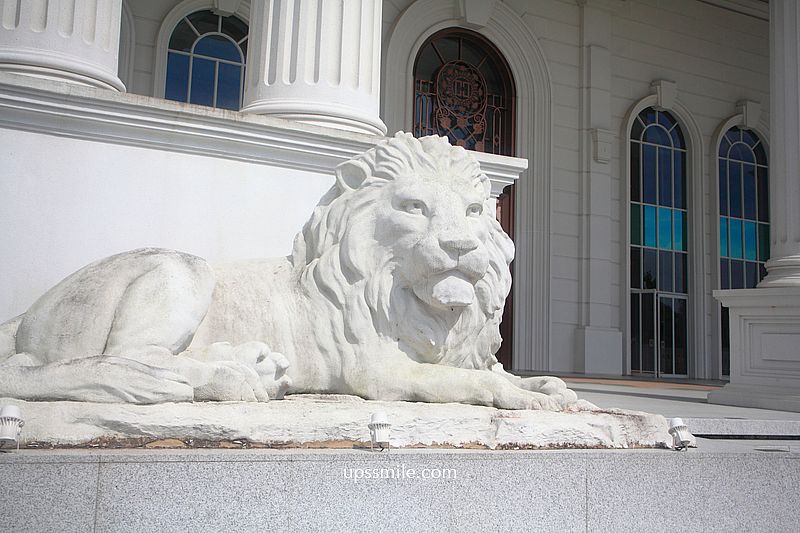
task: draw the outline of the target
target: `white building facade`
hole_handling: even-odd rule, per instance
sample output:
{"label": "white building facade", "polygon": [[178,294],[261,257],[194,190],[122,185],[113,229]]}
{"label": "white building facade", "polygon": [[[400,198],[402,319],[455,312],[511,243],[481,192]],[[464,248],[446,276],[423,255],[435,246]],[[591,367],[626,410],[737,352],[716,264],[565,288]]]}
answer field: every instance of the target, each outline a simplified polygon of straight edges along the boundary
{"label": "white building facade", "polygon": [[718,401],[800,408],[800,99],[798,92],[798,6],[792,0],[349,0],[0,0],[0,191],[4,206],[0,213],[0,321],[22,313],[45,290],[76,269],[103,256],[143,246],[172,247],[217,261],[288,254],[293,237],[331,182],[333,166],[399,130],[445,134],[477,151],[517,246],[512,303],[505,332],[511,340],[505,363],[517,371],[730,379]]}

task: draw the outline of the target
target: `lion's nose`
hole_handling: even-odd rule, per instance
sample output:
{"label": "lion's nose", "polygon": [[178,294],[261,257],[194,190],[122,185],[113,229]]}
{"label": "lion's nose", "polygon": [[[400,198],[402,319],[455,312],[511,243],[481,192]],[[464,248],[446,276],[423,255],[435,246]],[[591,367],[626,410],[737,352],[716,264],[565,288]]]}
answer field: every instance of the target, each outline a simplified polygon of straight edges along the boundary
{"label": "lion's nose", "polygon": [[475,238],[467,236],[442,235],[439,238],[440,245],[444,250],[462,255],[478,248],[479,243]]}

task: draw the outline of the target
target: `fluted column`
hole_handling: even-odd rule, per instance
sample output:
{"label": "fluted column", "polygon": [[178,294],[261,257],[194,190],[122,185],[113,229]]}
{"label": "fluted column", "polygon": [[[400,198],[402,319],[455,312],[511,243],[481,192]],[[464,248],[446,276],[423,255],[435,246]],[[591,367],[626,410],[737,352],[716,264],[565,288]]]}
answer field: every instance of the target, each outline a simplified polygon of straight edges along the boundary
{"label": "fluted column", "polygon": [[770,0],[770,118],[771,122],[770,165],[770,202],[771,258],[766,265],[768,276],[761,282],[760,287],[775,287],[800,286],[800,32],[800,7],[796,0]]}
{"label": "fluted column", "polygon": [[382,135],[387,131],[379,116],[381,17],[381,0],[265,0],[252,3],[248,60],[243,112],[274,116],[347,130]]}
{"label": "fluted column", "polygon": [[116,90],[125,89],[117,74],[122,0],[0,0],[0,71],[12,72]]}

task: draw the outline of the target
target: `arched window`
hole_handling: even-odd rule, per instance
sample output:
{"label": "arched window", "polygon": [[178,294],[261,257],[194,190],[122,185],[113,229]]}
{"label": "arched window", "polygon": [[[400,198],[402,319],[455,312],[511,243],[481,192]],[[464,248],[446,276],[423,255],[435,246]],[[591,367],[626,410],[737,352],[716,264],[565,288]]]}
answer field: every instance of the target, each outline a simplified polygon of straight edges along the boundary
{"label": "arched window", "polygon": [[202,10],[184,17],[175,27],[169,40],[165,88],[165,98],[173,100],[227,109],[238,110],[241,106],[248,31],[247,24],[235,16],[220,16],[209,10]]}
{"label": "arched window", "polygon": [[[764,145],[753,131],[735,127],[727,131],[720,143],[718,155],[719,169],[719,216],[720,289],[754,288],[766,275],[765,263],[770,257],[769,204],[767,155]],[[721,307],[722,375],[730,375],[730,358],[728,308]]]}
{"label": "arched window", "polygon": [[414,88],[413,131],[415,136],[440,135],[449,137],[452,143],[473,150],[503,155],[515,155],[514,131],[515,101],[514,83],[508,64],[496,48],[480,34],[460,28],[451,28],[433,34],[420,49],[414,65]]}
{"label": "arched window", "polygon": [[635,373],[647,373],[659,376],[686,375],[688,370],[687,352],[688,346],[688,275],[686,146],[680,126],[669,112],[647,107],[635,118],[630,134],[630,285],[631,313],[631,371]]}

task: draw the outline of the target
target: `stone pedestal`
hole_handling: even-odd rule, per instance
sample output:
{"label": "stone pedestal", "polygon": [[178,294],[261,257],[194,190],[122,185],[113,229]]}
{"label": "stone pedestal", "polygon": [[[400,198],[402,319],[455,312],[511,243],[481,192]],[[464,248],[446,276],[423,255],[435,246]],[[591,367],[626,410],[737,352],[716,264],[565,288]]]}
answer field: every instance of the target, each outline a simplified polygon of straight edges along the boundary
{"label": "stone pedestal", "polygon": [[730,342],[731,356],[730,383],[718,391],[710,392],[707,399],[711,403],[793,411],[800,412],[800,288],[755,288],[757,289],[715,291],[714,295],[730,311]]}
{"label": "stone pedestal", "polygon": [[386,128],[379,117],[380,75],[381,0],[269,0],[252,4],[250,46],[243,112],[273,116],[352,131],[380,135],[386,134]]}
{"label": "stone pedestal", "polygon": [[126,89],[118,76],[118,55],[122,0],[26,0],[22,2],[5,2],[0,13],[0,70],[121,91]]}
{"label": "stone pedestal", "polygon": [[709,402],[745,406],[800,411],[800,124],[797,119],[800,108],[800,6],[793,0],[771,0],[770,5],[770,103],[771,107],[770,180],[771,258],[766,265],[768,274],[757,289],[715,291],[714,296],[730,309],[731,362],[730,383],[719,391],[709,394]]}

